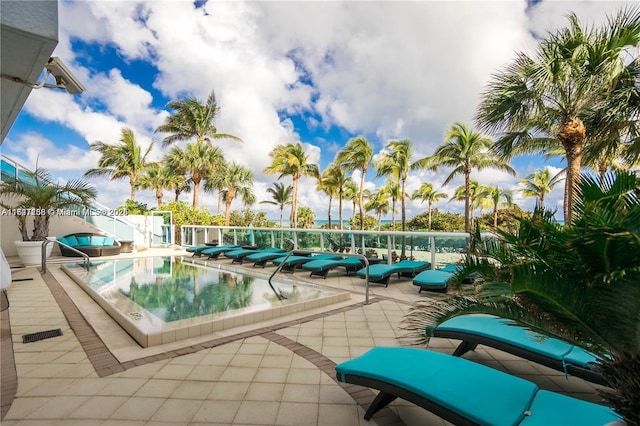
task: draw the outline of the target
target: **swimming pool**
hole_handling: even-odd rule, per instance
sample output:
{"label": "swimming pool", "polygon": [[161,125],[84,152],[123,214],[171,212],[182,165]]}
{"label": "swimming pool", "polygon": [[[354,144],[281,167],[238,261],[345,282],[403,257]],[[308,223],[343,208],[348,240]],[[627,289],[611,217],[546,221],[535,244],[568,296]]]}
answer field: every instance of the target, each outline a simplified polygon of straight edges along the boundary
{"label": "swimming pool", "polygon": [[270,287],[266,277],[251,274],[235,269],[227,269],[220,265],[204,265],[179,257],[146,257],[99,261],[93,261],[88,272],[76,262],[63,265],[65,272],[91,296],[115,321],[143,347],[148,347],[211,334],[223,330],[262,321],[347,300],[350,294],[288,280],[274,283],[277,291],[286,298],[281,300]]}

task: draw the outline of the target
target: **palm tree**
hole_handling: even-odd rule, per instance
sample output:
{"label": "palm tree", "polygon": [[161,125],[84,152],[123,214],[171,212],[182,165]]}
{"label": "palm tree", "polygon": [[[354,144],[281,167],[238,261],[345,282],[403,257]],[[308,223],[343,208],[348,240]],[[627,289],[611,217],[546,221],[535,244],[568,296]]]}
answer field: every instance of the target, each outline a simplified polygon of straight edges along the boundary
{"label": "palm tree", "polygon": [[517,233],[495,230],[500,238],[485,241],[479,254],[467,254],[464,269],[455,275],[460,278],[479,271],[487,283],[479,286],[476,296],[463,295],[444,300],[440,303],[426,303],[412,310],[402,326],[422,341],[427,340],[435,327],[450,318],[469,313],[487,313],[514,320],[530,329],[568,341],[600,356],[600,362],[596,367],[611,387],[601,390],[602,395],[627,424],[640,424],[640,334],[639,329],[640,283],[640,227],[640,181],[634,173],[619,172],[606,177],[604,181],[583,174],[580,181],[572,226],[559,226],[553,219],[553,212],[536,209],[532,218],[521,218]]}
{"label": "palm tree", "polygon": [[89,148],[100,153],[101,157],[96,168],[89,169],[84,175],[88,177],[97,176],[107,176],[112,180],[125,178],[129,178],[130,192],[130,199],[135,202],[135,193],[137,185],[137,178],[143,172],[147,166],[147,157],[154,144],[153,141],[144,152],[141,146],[137,143],[132,130],[124,127],[121,131],[121,137],[119,143],[112,145],[99,141],[93,142],[89,144]]}
{"label": "palm tree", "polygon": [[173,169],[185,170],[190,174],[189,178],[193,183],[193,207],[198,207],[199,203],[199,198],[200,182],[204,179],[212,176],[223,167],[224,163],[223,155],[220,149],[206,144],[188,143],[184,149],[177,146],[172,147],[165,156],[164,161],[167,166]]}
{"label": "palm tree", "polygon": [[369,201],[365,205],[365,209],[368,211],[375,211],[378,221],[378,232],[381,228],[381,221],[382,215],[387,214],[390,209],[389,199],[389,195],[384,188],[380,188],[371,195]]}
{"label": "palm tree", "polygon": [[352,219],[355,218],[356,212],[356,206],[359,199],[360,193],[358,185],[350,178],[345,185],[344,195],[344,199],[352,201]]}
{"label": "palm tree", "polygon": [[283,225],[283,212],[285,205],[290,205],[292,196],[292,185],[287,185],[285,188],[285,185],[279,182],[274,182],[273,187],[267,188],[267,192],[271,194],[273,200],[266,200],[259,202],[265,204],[271,204],[279,206],[280,212],[280,229]]}
{"label": "palm tree", "polygon": [[335,163],[330,163],[326,170],[324,174],[330,185],[335,186],[338,197],[339,203],[339,212],[340,230],[344,229],[343,228],[343,217],[342,213],[343,207],[343,200],[345,197],[345,193],[347,182],[352,180],[351,178],[346,176],[345,170]]}
{"label": "palm tree", "polygon": [[519,182],[525,186],[521,191],[525,197],[538,197],[538,206],[540,209],[544,209],[544,202],[546,194],[550,193],[555,185],[556,185],[563,179],[559,173],[552,177],[549,168],[535,170],[535,173],[530,174]]}
{"label": "palm tree", "polygon": [[304,151],[301,143],[290,143],[286,145],[280,144],[275,147],[269,154],[272,160],[272,164],[264,169],[264,173],[269,174],[280,173],[278,179],[288,175],[292,175],[293,185],[291,228],[297,227],[298,201],[298,195],[299,179],[303,176],[309,176],[317,178],[319,176],[319,172],[317,164],[312,164],[308,162],[308,156]]}
{"label": "palm tree", "polygon": [[174,191],[175,196],[173,201],[178,202],[180,195],[184,192],[190,192],[191,190],[190,184],[191,184],[190,180],[186,175],[186,170],[180,170],[172,169],[168,177],[167,187]]}
{"label": "palm tree", "polygon": [[482,210],[485,205],[482,191],[484,186],[474,180],[470,180],[469,183],[468,188],[464,185],[461,186],[455,189],[453,196],[450,197],[449,201],[462,201],[469,200],[469,215],[470,225],[473,227],[475,216],[475,211],[478,209]]}
{"label": "palm tree", "polygon": [[315,218],[315,212],[308,207],[304,206],[299,208],[297,215],[300,219],[300,227],[306,229],[311,228],[314,222]]}
{"label": "palm tree", "polygon": [[[19,214],[15,216],[18,221],[19,230],[23,241],[45,241],[49,234],[50,217],[57,212],[77,207],[88,207],[97,195],[96,188],[82,180],[70,180],[63,185],[55,183],[47,170],[36,166],[35,171],[24,171],[24,175],[20,179],[10,178],[5,182],[0,182],[0,189],[3,197],[16,200],[17,205],[8,205],[0,202],[0,206],[9,210],[35,212],[31,214]],[[33,219],[33,232],[29,238],[27,229],[27,220],[31,215]]]}
{"label": "palm tree", "polygon": [[[252,205],[255,201],[255,195],[253,191],[253,175],[250,169],[233,162],[226,168],[224,176],[223,185],[224,188],[222,193],[225,204],[225,226],[229,226],[230,222],[231,205],[236,196],[239,195],[245,205]],[[206,183],[204,188],[207,189]]]}
{"label": "palm tree", "polygon": [[195,138],[198,144],[212,144],[212,139],[230,139],[241,141],[238,137],[230,134],[218,133],[215,124],[215,120],[220,112],[220,108],[217,104],[214,91],[212,90],[204,104],[194,97],[188,97],[184,100],[180,99],[170,101],[167,106],[173,110],[173,114],[167,117],[164,123],[155,130],[156,133],[168,133],[169,135],[164,138],[162,144],[166,147],[178,141],[189,141]]}
{"label": "palm tree", "polygon": [[549,35],[540,41],[534,56],[519,52],[514,61],[494,75],[482,97],[475,119],[483,130],[501,135],[493,148],[505,158],[526,153],[548,153],[561,148],[567,163],[565,187],[564,212],[565,223],[570,223],[575,202],[575,193],[585,152],[598,152],[611,150],[627,137],[637,149],[640,145],[637,136],[640,132],[640,122],[636,119],[640,113],[640,94],[638,83],[640,63],[637,57],[629,61],[630,50],[640,45],[640,8],[630,8],[621,11],[602,28],[582,28],[575,14],[568,15],[569,26]]}
{"label": "palm tree", "polygon": [[[512,191],[500,188],[496,185],[491,187],[483,187],[481,190],[481,196],[491,204],[493,211],[493,227],[497,229],[498,212],[498,208],[502,205],[510,206],[513,205],[513,200]],[[500,201],[504,199],[504,203]]]}
{"label": "palm tree", "polygon": [[419,200],[423,202],[428,201],[428,230],[431,230],[432,218],[432,205],[440,199],[446,198],[447,194],[443,192],[439,192],[434,189],[432,183],[425,182],[412,194],[411,199],[414,200]]}
{"label": "palm tree", "polygon": [[464,176],[465,200],[465,232],[471,232],[470,217],[470,176],[473,169],[481,170],[487,168],[495,168],[506,171],[511,174],[515,175],[513,168],[490,153],[488,150],[493,144],[492,140],[478,132],[474,131],[461,122],[455,122],[445,136],[445,144],[438,147],[434,155],[420,161],[422,167],[428,168],[437,171],[440,166],[453,167],[453,170],[443,182],[444,186],[460,173]]}
{"label": "palm tree", "polygon": [[361,180],[359,190],[359,209],[361,230],[364,229],[364,186],[366,171],[373,158],[373,149],[370,143],[362,136],[358,136],[349,140],[344,148],[337,153],[335,162],[349,171],[361,170]]}
{"label": "palm tree", "polygon": [[317,182],[316,189],[323,192],[328,195],[329,199],[328,212],[328,228],[332,229],[331,219],[331,215],[332,203],[334,196],[338,193],[338,189],[336,183],[332,178],[331,173],[331,169],[327,169],[324,173],[317,178]]}
{"label": "palm tree", "polygon": [[381,156],[376,163],[377,172],[377,176],[393,176],[393,180],[400,183],[401,217],[401,230],[406,231],[406,192],[405,188],[409,170],[422,167],[423,163],[419,161],[412,163],[411,158],[413,154],[413,146],[411,140],[405,139],[400,141],[393,140],[389,141],[385,147],[389,151],[383,151]]}
{"label": "palm tree", "polygon": [[149,165],[145,171],[139,176],[138,185],[139,188],[155,190],[155,199],[156,197],[158,207],[162,204],[163,198],[163,189],[171,186],[172,182],[172,170],[165,167],[160,163],[154,162]]}
{"label": "palm tree", "polygon": [[385,186],[385,190],[389,195],[391,199],[392,229],[396,231],[396,222],[395,217],[396,211],[396,203],[397,199],[399,199],[401,195],[400,186],[399,182],[394,180],[388,179]]}

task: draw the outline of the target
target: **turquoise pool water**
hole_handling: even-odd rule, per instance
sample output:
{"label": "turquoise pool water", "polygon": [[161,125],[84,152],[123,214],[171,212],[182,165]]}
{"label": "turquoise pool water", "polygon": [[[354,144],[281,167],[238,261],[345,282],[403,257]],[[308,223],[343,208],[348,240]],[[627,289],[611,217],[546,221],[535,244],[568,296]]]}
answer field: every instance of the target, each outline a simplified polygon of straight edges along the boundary
{"label": "turquoise pool water", "polygon": [[226,269],[219,265],[213,268],[177,257],[143,257],[112,260],[94,261],[88,272],[75,263],[66,264],[64,269],[91,297],[139,343],[145,347],[212,333],[225,329],[262,321],[348,299],[348,294],[342,293],[292,281],[279,281],[273,285],[285,299],[281,300],[270,287],[266,277],[251,274],[238,270]]}

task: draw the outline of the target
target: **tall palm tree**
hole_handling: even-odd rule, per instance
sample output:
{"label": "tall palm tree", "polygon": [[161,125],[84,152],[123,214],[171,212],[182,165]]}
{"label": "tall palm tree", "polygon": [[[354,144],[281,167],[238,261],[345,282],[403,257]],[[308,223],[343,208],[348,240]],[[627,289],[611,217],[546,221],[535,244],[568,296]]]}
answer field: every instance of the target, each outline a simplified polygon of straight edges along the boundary
{"label": "tall palm tree", "polygon": [[283,211],[286,205],[291,205],[292,192],[293,188],[292,185],[285,185],[279,182],[274,182],[273,187],[267,188],[267,192],[271,194],[272,200],[266,200],[259,202],[265,204],[271,204],[279,206],[280,212],[280,229],[283,225]]}
{"label": "tall palm tree", "polygon": [[537,170],[533,173],[526,176],[526,178],[518,181],[525,186],[521,191],[525,197],[538,197],[538,208],[544,209],[544,202],[546,194],[550,193],[555,185],[557,185],[563,178],[560,173],[552,177],[549,169],[547,168]]}
{"label": "tall palm tree", "polygon": [[[250,169],[233,162],[225,169],[223,189],[223,197],[225,204],[225,226],[229,226],[230,222],[231,206],[234,199],[239,195],[242,199],[243,203],[248,206],[254,204],[256,198],[253,189],[253,175]],[[205,183],[205,189],[207,188]]]}
{"label": "tall palm tree", "polygon": [[272,160],[272,164],[264,169],[264,173],[269,174],[279,173],[278,179],[288,175],[292,176],[293,184],[291,227],[294,228],[297,226],[298,202],[298,195],[299,179],[303,176],[308,176],[316,178],[319,176],[319,170],[317,164],[309,163],[307,154],[304,151],[302,144],[298,142],[294,144],[290,143],[286,145],[280,144],[275,147],[269,154]]}
{"label": "tall palm tree", "polygon": [[356,212],[356,206],[360,196],[360,191],[357,183],[350,178],[345,184],[344,199],[352,201],[352,219],[355,218]]}
{"label": "tall palm tree", "polygon": [[470,180],[468,187],[463,185],[455,189],[453,196],[450,197],[449,201],[465,201],[468,197],[470,207],[469,214],[470,226],[473,227],[475,212],[478,209],[482,210],[485,205],[483,194],[483,186],[474,180]]}
{"label": "tall palm tree", "polygon": [[366,172],[373,158],[373,147],[363,136],[359,136],[350,139],[344,148],[337,153],[335,162],[349,171],[361,170],[361,180],[359,190],[359,199],[358,203],[359,207],[360,221],[361,230],[364,229],[364,185]]}
{"label": "tall palm tree", "polygon": [[616,145],[627,138],[637,148],[636,155],[640,155],[640,122],[636,119],[640,114],[640,60],[629,56],[629,51],[640,44],[640,8],[630,8],[621,11],[601,28],[583,28],[575,14],[568,15],[569,27],[563,28],[541,40],[534,55],[519,53],[512,63],[494,74],[484,93],[476,115],[476,120],[482,129],[500,135],[493,149],[505,158],[526,153],[545,153],[561,149],[567,164],[565,187],[564,214],[565,223],[570,223],[575,199],[575,194],[585,152],[597,152],[615,149]]}
{"label": "tall palm tree", "polygon": [[413,155],[413,145],[410,140],[406,139],[400,141],[392,140],[385,145],[386,149],[376,163],[377,172],[377,176],[393,176],[394,180],[400,182],[401,218],[401,230],[406,231],[406,182],[409,170],[422,167],[423,163],[419,161],[411,163],[411,158]]}
{"label": "tall palm tree", "polygon": [[201,144],[205,143],[211,145],[213,139],[230,139],[241,141],[239,137],[230,134],[218,133],[215,125],[215,121],[220,111],[220,106],[217,105],[215,94],[213,89],[204,104],[194,97],[190,96],[185,99],[178,99],[170,101],[167,106],[173,110],[173,114],[167,117],[164,124],[160,125],[155,131],[157,133],[169,133],[163,140],[163,148],[179,141],[189,141],[195,138],[197,144]]}
{"label": "tall palm tree", "polygon": [[351,178],[346,176],[345,170],[335,163],[331,163],[325,171],[324,175],[330,184],[336,188],[339,204],[339,212],[340,230],[344,229],[343,228],[343,216],[342,212],[343,208],[343,200],[345,197],[345,193],[347,182],[351,180]]}
{"label": "tall palm tree", "polygon": [[444,181],[444,186],[461,173],[464,177],[465,201],[465,232],[471,232],[470,217],[470,176],[473,169],[481,170],[487,168],[494,168],[506,171],[515,176],[515,172],[512,167],[489,152],[493,143],[491,139],[471,129],[461,122],[455,122],[445,136],[445,143],[437,148],[433,156],[420,160],[421,166],[437,171],[440,166],[453,167],[452,171]]}
{"label": "tall palm tree", "polygon": [[432,220],[432,206],[435,201],[436,204],[439,199],[447,198],[447,194],[443,192],[439,192],[433,188],[432,183],[424,182],[411,196],[411,200],[419,200],[423,202],[428,202],[428,230],[431,230]]}
{"label": "tall palm tree", "polygon": [[391,199],[392,229],[396,231],[396,201],[400,198],[401,194],[400,185],[398,181],[388,178],[385,186],[385,190],[389,195]]}
{"label": "tall palm tree", "polygon": [[489,187],[483,187],[481,191],[482,191],[482,197],[488,201],[492,208],[493,220],[493,227],[497,230],[498,210],[501,205],[512,206],[513,204],[513,200],[512,191],[506,189],[500,188],[497,185]]}
{"label": "tall palm tree", "polygon": [[368,211],[374,211],[378,220],[378,232],[381,228],[381,221],[382,215],[387,214],[391,207],[389,201],[389,196],[384,187],[377,190],[370,196],[369,201],[365,205],[365,209]]}
{"label": "tall palm tree", "polygon": [[328,212],[328,225],[329,229],[332,229],[331,216],[332,203],[333,199],[338,193],[338,188],[336,182],[332,178],[331,173],[331,169],[327,169],[324,173],[317,178],[317,182],[316,189],[325,193],[329,197]]}
{"label": "tall palm tree", "polygon": [[206,144],[188,143],[184,149],[177,146],[172,147],[164,157],[164,161],[167,166],[173,169],[186,170],[190,179],[193,183],[193,207],[198,207],[199,201],[200,184],[203,179],[212,176],[224,166],[224,160],[222,152],[218,147],[214,147]]}
{"label": "tall palm tree", "polygon": [[97,176],[107,176],[112,180],[128,178],[130,187],[130,199],[135,202],[135,194],[138,176],[144,171],[147,166],[147,157],[154,144],[153,142],[143,151],[141,146],[137,143],[132,130],[128,128],[122,128],[119,142],[113,145],[98,141],[89,144],[89,148],[100,153],[101,157],[98,163],[98,167],[90,169],[83,175],[88,177]]}
{"label": "tall palm tree", "polygon": [[151,189],[155,191],[155,196],[158,208],[162,204],[163,198],[163,189],[171,186],[172,182],[172,170],[165,167],[160,163],[154,162],[149,165],[145,171],[145,172],[140,175],[138,181],[138,188]]}

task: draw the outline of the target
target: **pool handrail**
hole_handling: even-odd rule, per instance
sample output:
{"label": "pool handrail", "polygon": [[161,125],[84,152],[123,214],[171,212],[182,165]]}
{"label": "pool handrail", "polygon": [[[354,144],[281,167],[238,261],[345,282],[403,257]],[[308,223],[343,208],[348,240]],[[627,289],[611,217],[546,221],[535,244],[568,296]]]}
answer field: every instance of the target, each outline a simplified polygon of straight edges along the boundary
{"label": "pool handrail", "polygon": [[[296,254],[310,255],[317,254],[336,254],[331,251],[298,250],[291,250],[286,256],[283,261],[279,263],[273,273],[269,276],[268,281],[269,285],[278,299],[282,300],[287,298],[279,293],[274,287],[271,281],[274,276],[279,272],[286,263],[288,258],[295,253]],[[362,262],[363,260],[366,269],[365,274],[366,283],[365,288],[365,305],[369,305],[369,261],[365,255],[356,253],[355,254],[347,253],[341,253],[341,256],[350,257],[358,257]]]}
{"label": "pool handrail", "polygon": [[84,260],[84,266],[87,271],[89,271],[90,265],[90,257],[85,253],[79,250],[60,241],[52,239],[48,239],[45,241],[43,241],[41,252],[42,259],[41,260],[41,274],[46,274],[46,264],[47,260],[46,253],[46,247],[49,243],[54,242],[67,248],[79,254]]}

